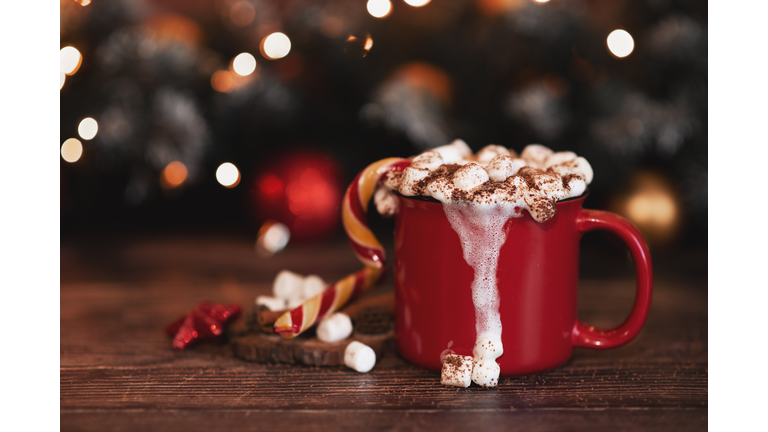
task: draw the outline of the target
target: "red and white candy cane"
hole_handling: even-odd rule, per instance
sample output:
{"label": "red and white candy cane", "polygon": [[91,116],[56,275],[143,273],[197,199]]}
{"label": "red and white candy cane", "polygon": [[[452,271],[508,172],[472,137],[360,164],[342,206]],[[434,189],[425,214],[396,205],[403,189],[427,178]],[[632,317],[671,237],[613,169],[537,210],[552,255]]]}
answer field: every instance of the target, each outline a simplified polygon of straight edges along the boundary
{"label": "red and white candy cane", "polygon": [[361,270],[344,278],[328,288],[322,293],[306,301],[300,306],[280,316],[274,324],[274,332],[279,334],[284,338],[289,339],[297,336],[318,322],[326,316],[338,310],[351,300],[378,283],[385,272],[385,251],[369,228],[366,218],[368,204],[378,184],[388,171],[401,171],[411,164],[410,160],[398,158],[388,158],[371,164],[359,174],[348,188],[342,202],[342,221],[349,240],[356,255],[365,267]]}

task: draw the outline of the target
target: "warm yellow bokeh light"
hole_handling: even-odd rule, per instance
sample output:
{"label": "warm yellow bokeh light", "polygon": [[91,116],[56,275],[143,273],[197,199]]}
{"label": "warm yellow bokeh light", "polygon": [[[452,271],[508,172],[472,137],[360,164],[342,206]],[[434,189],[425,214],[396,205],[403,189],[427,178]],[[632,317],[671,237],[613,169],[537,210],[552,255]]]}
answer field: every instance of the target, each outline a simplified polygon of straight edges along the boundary
{"label": "warm yellow bokeh light", "polygon": [[98,131],[98,124],[95,119],[88,117],[81,121],[78,127],[78,133],[82,139],[86,140],[90,140],[94,138]]}
{"label": "warm yellow bokeh light", "polygon": [[77,161],[81,158],[83,151],[83,147],[80,141],[75,138],[70,138],[63,143],[61,147],[61,156],[66,162],[73,163]]}
{"label": "warm yellow bokeh light", "polygon": [[66,75],[65,73],[60,71],[60,90],[62,89],[64,84],[65,84],[66,79]]}
{"label": "warm yellow bokeh light", "polygon": [[624,30],[615,30],[610,33],[607,39],[607,45],[611,53],[618,58],[623,58],[629,55],[634,50],[634,41],[630,34]]}
{"label": "warm yellow bokeh light", "polygon": [[174,161],[167,165],[161,175],[161,181],[163,185],[169,188],[173,188],[179,186],[187,177],[188,172],[186,166],[182,163],[178,161]]}
{"label": "warm yellow bokeh light", "polygon": [[655,226],[661,228],[668,228],[675,222],[677,213],[677,207],[673,198],[668,194],[661,191],[653,190],[641,192],[631,197],[627,203],[626,209],[628,217],[639,225]]}
{"label": "warm yellow bokeh light", "polygon": [[82,62],[82,57],[79,51],[75,48],[71,46],[67,46],[60,50],[60,70],[68,75],[72,75],[77,72]]}
{"label": "warm yellow bokeh light", "polygon": [[549,0],[535,0],[536,2],[541,3],[545,3],[551,1]]}
{"label": "warm yellow bokeh light", "polygon": [[405,0],[405,2],[411,6],[418,7],[424,6],[430,2],[430,0]]}
{"label": "warm yellow bokeh light", "polygon": [[75,0],[82,6],[86,6],[90,4],[91,2],[91,0]]}
{"label": "warm yellow bokeh light", "polygon": [[276,32],[269,35],[263,40],[262,45],[263,54],[270,59],[277,59],[285,57],[290,52],[291,46],[290,39],[284,34],[280,32]]}
{"label": "warm yellow bokeh light", "polygon": [[367,5],[367,9],[370,15],[377,18],[382,18],[386,17],[390,13],[392,9],[392,3],[388,0],[368,0]]}
{"label": "warm yellow bokeh light", "polygon": [[256,60],[252,54],[248,53],[241,53],[234,58],[232,65],[234,72],[241,76],[247,76],[251,74],[255,71],[256,65]]}
{"label": "warm yellow bokeh light", "polygon": [[240,175],[239,171],[234,164],[228,162],[220,165],[216,172],[216,178],[219,183],[228,188],[236,187],[240,180]]}

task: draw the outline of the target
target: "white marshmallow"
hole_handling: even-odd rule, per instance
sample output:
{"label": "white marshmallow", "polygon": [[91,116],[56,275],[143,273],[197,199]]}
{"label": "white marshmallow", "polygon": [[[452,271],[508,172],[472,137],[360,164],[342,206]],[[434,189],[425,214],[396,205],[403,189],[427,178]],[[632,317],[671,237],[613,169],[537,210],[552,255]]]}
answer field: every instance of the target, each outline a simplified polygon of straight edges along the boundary
{"label": "white marshmallow", "polygon": [[494,360],[503,354],[503,345],[500,336],[485,333],[478,338],[473,349],[473,355],[475,359]]}
{"label": "white marshmallow", "polygon": [[489,180],[488,174],[483,167],[476,163],[470,163],[461,167],[455,172],[453,182],[456,188],[466,191],[473,189]]}
{"label": "white marshmallow", "polygon": [[443,164],[444,164],[443,159],[440,154],[440,153],[434,150],[429,150],[415,157],[412,162],[411,166],[415,168],[425,168],[433,171]]}
{"label": "white marshmallow", "polygon": [[462,139],[457,139],[450,144],[438,147],[432,150],[439,152],[445,164],[456,163],[471,156],[472,152],[468,145]]}
{"label": "white marshmallow", "polygon": [[461,387],[469,387],[472,381],[473,360],[471,356],[462,356],[453,354],[449,354],[444,357],[442,368],[441,379],[441,385]]}
{"label": "white marshmallow", "polygon": [[273,292],[276,298],[287,299],[295,297],[301,297],[304,278],[300,275],[287,270],[282,270],[276,277],[273,284]]}
{"label": "white marshmallow", "polygon": [[537,168],[544,168],[547,159],[554,154],[552,150],[545,146],[538,144],[531,144],[526,146],[520,156],[529,164],[527,165]]}
{"label": "white marshmallow", "polygon": [[337,312],[325,318],[319,323],[316,331],[318,339],[325,342],[337,342],[346,339],[351,335],[353,328],[350,317],[345,313],[341,312]]}
{"label": "white marshmallow", "polygon": [[288,309],[294,309],[302,305],[306,299],[300,296],[296,296],[288,299],[286,299]]}
{"label": "white marshmallow", "polygon": [[583,179],[575,178],[569,181],[568,184],[569,186],[568,197],[576,197],[582,195],[586,189],[586,183]]}
{"label": "white marshmallow", "polygon": [[353,341],[346,347],[344,357],[344,362],[346,366],[359,372],[364,373],[370,371],[374,366],[376,362],[376,355],[372,348],[358,341]]}
{"label": "white marshmallow", "polygon": [[417,195],[417,191],[414,188],[416,183],[430,175],[431,172],[425,168],[423,169],[411,167],[407,167],[403,172],[402,179],[399,190],[400,193],[405,196],[413,196]]}
{"label": "white marshmallow", "polygon": [[394,216],[399,211],[400,201],[386,186],[380,186],[376,191],[374,195],[374,203],[379,214],[386,218]]}
{"label": "white marshmallow", "polygon": [[481,386],[486,387],[494,387],[498,385],[498,383],[500,372],[500,367],[495,360],[481,360],[479,361],[475,361],[473,365],[472,376],[472,381]]}
{"label": "white marshmallow", "polygon": [[527,165],[523,159],[514,159],[507,155],[498,155],[491,160],[488,165],[487,171],[490,179],[494,181],[503,181],[511,176],[516,174],[519,169]]}
{"label": "white marshmallow", "polygon": [[577,158],[576,153],[569,151],[560,152],[554,153],[547,158],[545,163],[545,167],[548,167],[571,161]]}
{"label": "white marshmallow", "polygon": [[482,164],[486,164],[499,155],[503,155],[510,156],[510,151],[505,147],[497,145],[488,145],[481,149],[476,155],[476,159],[478,163]]}
{"label": "white marshmallow", "polygon": [[582,176],[585,180],[588,185],[592,182],[594,175],[593,170],[591,166],[587,160],[583,157],[578,157],[572,162],[576,164],[574,168],[575,173]]}
{"label": "white marshmallow", "polygon": [[276,297],[266,296],[258,296],[255,301],[255,305],[261,305],[266,306],[269,310],[274,311],[279,310],[283,310],[287,308],[287,301]]}
{"label": "white marshmallow", "polygon": [[302,297],[305,299],[309,299],[321,293],[326,289],[327,285],[319,276],[315,275],[309,275],[304,278],[302,288]]}

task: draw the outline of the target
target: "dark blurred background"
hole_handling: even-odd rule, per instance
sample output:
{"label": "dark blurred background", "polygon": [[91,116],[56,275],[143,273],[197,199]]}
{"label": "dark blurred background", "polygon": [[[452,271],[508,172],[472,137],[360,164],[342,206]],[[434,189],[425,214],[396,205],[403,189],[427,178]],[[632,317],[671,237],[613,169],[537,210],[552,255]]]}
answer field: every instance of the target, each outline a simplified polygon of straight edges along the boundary
{"label": "dark blurred background", "polygon": [[[406,157],[461,137],[475,152],[487,144],[501,144],[519,152],[529,143],[541,143],[555,150],[571,150],[587,158],[596,172],[586,207],[615,211],[635,222],[648,240],[658,268],[680,268],[706,278],[707,216],[707,3],[690,0],[548,0],[429,0],[328,0],[60,0],[62,61],[61,114],[61,242],[93,236],[178,232],[229,232],[254,240],[277,221],[290,231],[290,244],[321,244],[343,239],[338,206],[345,187],[363,167],[386,156]],[[583,244],[598,274],[602,257],[625,257],[621,244],[608,235],[589,234]],[[393,225],[370,212],[374,230],[385,237]]]}

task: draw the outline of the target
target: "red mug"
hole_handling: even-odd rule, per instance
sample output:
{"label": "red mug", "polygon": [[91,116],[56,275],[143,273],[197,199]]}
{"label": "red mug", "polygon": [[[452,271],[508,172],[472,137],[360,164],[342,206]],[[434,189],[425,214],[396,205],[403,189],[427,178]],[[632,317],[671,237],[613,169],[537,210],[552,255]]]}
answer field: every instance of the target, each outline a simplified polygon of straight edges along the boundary
{"label": "red mug", "polygon": [[[582,209],[585,195],[558,202],[556,216],[543,223],[535,222],[527,211],[521,218],[510,218],[505,225],[507,239],[500,251],[497,274],[504,354],[497,359],[502,376],[517,376],[543,372],[562,365],[571,357],[574,346],[602,349],[617,347],[627,343],[638,335],[648,315],[652,293],[652,271],[649,250],[639,231],[628,221],[614,213]],[[441,354],[450,348],[455,354],[471,356],[476,339],[475,314],[471,293],[474,270],[464,260],[459,236],[452,228],[444,212],[443,204],[430,199],[398,196],[400,208],[395,217],[395,247],[396,343],[398,351],[405,359],[419,366],[436,371],[441,369]],[[637,293],[630,316],[614,330],[600,330],[579,321],[577,317],[577,295],[579,259],[579,241],[584,232],[605,230],[615,233],[626,243],[634,260],[637,279]]]}

